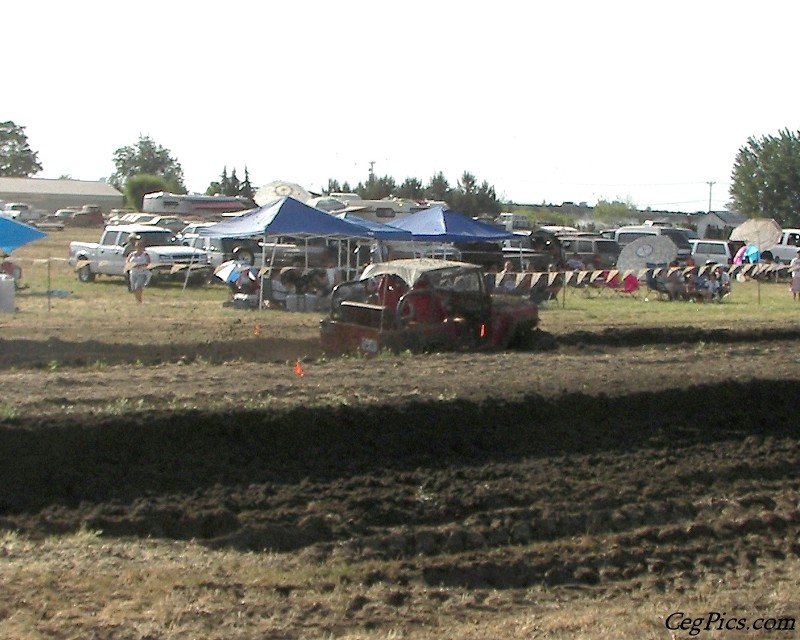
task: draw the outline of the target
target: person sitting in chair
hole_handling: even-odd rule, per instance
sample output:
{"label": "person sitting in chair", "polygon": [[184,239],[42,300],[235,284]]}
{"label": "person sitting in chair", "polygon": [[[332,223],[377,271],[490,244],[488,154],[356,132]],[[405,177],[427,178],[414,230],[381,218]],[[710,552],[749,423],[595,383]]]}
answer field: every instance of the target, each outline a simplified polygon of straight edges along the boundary
{"label": "person sitting in chair", "polygon": [[243,269],[238,276],[231,284],[232,293],[241,293],[249,295],[257,294],[259,289],[258,279],[251,269]]}

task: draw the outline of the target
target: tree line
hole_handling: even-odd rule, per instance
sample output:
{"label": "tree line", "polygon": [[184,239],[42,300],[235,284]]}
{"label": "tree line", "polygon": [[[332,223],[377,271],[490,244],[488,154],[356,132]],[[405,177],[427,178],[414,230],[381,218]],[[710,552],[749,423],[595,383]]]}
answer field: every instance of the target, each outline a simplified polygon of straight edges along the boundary
{"label": "tree line", "polygon": [[[735,157],[732,170],[730,192],[731,208],[748,217],[772,217],[785,227],[800,226],[800,132],[783,129],[776,135],[748,138]],[[376,176],[370,171],[368,179],[353,186],[332,178],[328,180],[327,193],[354,192],[364,199],[396,198],[445,201],[450,208],[472,216],[482,214],[497,215],[503,206],[492,185],[465,171],[454,185],[450,185],[442,172],[435,173],[425,185],[416,177],[408,177],[399,183],[391,176]],[[140,207],[145,193],[162,190],[177,193],[186,193],[183,170],[179,161],[166,149],[147,136],[140,136],[137,143],[119,148],[113,152],[114,172],[107,181],[125,194],[129,205]],[[37,152],[30,147],[24,127],[10,121],[0,122],[0,177],[31,177],[43,170]],[[236,168],[223,167],[219,179],[210,182],[205,193],[253,198],[254,190],[246,165],[243,178],[238,177]],[[633,205],[616,201],[598,203],[596,213],[605,218],[619,214]]]}

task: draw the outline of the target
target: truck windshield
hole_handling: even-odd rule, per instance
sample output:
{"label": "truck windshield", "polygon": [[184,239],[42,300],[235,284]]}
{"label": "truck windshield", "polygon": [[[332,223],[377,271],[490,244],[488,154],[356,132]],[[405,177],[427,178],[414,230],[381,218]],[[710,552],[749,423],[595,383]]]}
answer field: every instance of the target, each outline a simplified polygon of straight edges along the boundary
{"label": "truck windshield", "polygon": [[138,233],[144,245],[147,246],[168,245],[174,243],[174,234],[168,230],[163,231],[143,232]]}

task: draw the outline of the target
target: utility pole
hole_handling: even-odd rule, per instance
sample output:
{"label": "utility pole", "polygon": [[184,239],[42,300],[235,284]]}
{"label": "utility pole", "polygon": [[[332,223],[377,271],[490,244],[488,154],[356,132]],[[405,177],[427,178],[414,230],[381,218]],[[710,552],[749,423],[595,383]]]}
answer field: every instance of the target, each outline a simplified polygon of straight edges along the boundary
{"label": "utility pole", "polygon": [[369,179],[372,180],[374,176],[374,172],[373,168],[375,163],[375,161],[369,161]]}
{"label": "utility pole", "polygon": [[713,185],[716,183],[713,181],[708,181],[707,183],[709,187],[709,196],[708,213],[712,212],[711,211],[712,201],[712,193]]}

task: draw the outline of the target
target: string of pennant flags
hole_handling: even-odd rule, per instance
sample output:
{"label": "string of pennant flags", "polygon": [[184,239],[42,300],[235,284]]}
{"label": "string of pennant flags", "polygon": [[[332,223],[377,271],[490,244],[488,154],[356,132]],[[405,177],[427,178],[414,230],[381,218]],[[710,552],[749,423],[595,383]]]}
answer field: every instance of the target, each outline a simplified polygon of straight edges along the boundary
{"label": "string of pennant flags", "polygon": [[[750,263],[739,265],[723,265],[715,263],[700,266],[666,267],[661,266],[642,269],[569,270],[502,273],[495,274],[495,286],[499,287],[503,283],[509,284],[513,281],[515,287],[534,287],[545,277],[548,286],[552,286],[559,279],[567,285],[574,286],[593,284],[599,280],[606,282],[614,281],[617,277],[621,280],[633,275],[639,279],[649,276],[654,277],[669,276],[676,272],[686,275],[695,272],[701,276],[714,269],[719,269],[727,273],[732,278],[737,276],[754,277],[760,275],[775,275],[789,270],[789,265],[774,263]],[[52,258],[16,259],[16,263],[45,264],[55,262],[68,262],[68,258]],[[179,264],[171,266],[171,274],[186,269],[198,268],[194,265]],[[262,267],[258,273],[260,277],[270,272],[269,267]],[[74,267],[78,269],[89,261],[79,261]],[[149,268],[164,266],[157,263],[150,263]]]}
{"label": "string of pennant flags", "polygon": [[552,286],[560,277],[565,284],[572,286],[589,285],[598,281],[613,282],[617,278],[621,281],[632,275],[641,280],[649,276],[656,278],[663,276],[670,276],[677,271],[684,276],[694,272],[701,276],[716,268],[728,273],[731,278],[741,275],[751,277],[766,274],[774,275],[789,269],[789,265],[769,263],[752,263],[728,266],[714,263],[697,266],[673,267],[654,267],[643,269],[632,269],[576,270],[532,272],[495,273],[495,287],[513,283],[515,288],[533,287],[546,277],[547,286]]}

